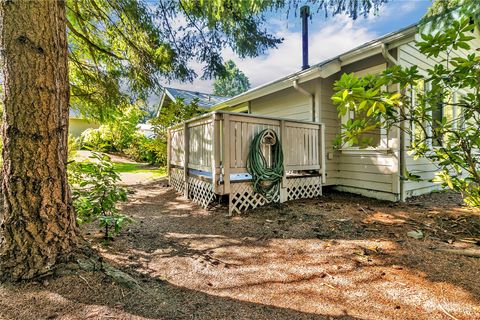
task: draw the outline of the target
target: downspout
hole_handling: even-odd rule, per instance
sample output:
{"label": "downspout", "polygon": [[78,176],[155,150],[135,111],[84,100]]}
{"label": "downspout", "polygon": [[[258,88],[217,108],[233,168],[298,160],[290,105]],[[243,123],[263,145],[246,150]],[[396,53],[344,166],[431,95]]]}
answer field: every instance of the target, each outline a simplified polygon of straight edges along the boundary
{"label": "downspout", "polygon": [[[405,201],[404,179],[406,167],[405,150],[406,145],[404,128],[405,130],[405,124],[403,120],[400,124],[399,141],[399,159],[400,157],[399,166],[399,173],[400,184],[399,188],[400,196],[400,200],[401,202]],[[393,66],[398,64],[398,62],[390,53],[387,49],[385,43],[382,43],[382,55],[388,63],[388,65]]]}
{"label": "downspout", "polygon": [[398,62],[389,52],[386,47],[385,43],[382,43],[382,48],[381,46],[383,56],[387,61],[388,62],[392,65],[397,65],[398,63]]}
{"label": "downspout", "polygon": [[293,82],[293,88],[295,89],[304,95],[310,97],[311,110],[312,118],[312,122],[315,122],[315,95],[309,92],[300,86],[298,85],[298,81],[296,78]]}

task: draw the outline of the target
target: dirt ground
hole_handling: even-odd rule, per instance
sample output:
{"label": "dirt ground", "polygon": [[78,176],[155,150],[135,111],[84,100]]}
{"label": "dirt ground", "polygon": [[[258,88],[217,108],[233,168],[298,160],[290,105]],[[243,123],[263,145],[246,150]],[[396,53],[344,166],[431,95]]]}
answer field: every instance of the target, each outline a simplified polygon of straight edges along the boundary
{"label": "dirt ground", "polygon": [[[442,252],[437,249],[466,248],[480,252],[480,246],[474,243],[480,236],[480,215],[462,206],[458,194],[438,193],[416,198],[405,204],[394,204],[343,193],[327,192],[323,197],[259,209],[240,216],[228,217],[225,208],[220,206],[212,210],[203,210],[182,198],[162,181],[135,186],[136,191],[121,209],[136,221],[127,227],[118,238],[107,246],[92,228],[82,228],[86,237],[100,252],[104,259],[136,279],[138,286],[127,288],[115,283],[101,272],[79,272],[75,275],[50,278],[32,283],[0,286],[0,319],[480,319],[480,259]],[[421,230],[424,236],[419,240],[408,236],[407,232]]]}

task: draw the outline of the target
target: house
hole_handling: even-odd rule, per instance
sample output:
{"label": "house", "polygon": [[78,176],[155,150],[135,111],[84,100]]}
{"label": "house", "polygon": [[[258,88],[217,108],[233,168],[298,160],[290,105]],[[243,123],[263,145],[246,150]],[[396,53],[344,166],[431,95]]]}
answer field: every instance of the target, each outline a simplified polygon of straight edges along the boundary
{"label": "house", "polygon": [[89,120],[84,118],[78,110],[73,110],[75,109],[70,108],[69,113],[69,134],[76,138],[81,136],[82,133],[86,130],[90,128],[95,129],[99,127],[99,124],[97,124]]}
{"label": "house", "polygon": [[185,90],[167,87],[165,87],[160,96],[160,101],[157,115],[160,114],[161,110],[168,107],[171,103],[175,103],[179,100],[183,100],[184,103],[188,105],[194,101],[196,101],[198,106],[207,110],[216,105],[228,99],[228,97],[223,97],[211,94],[194,91]]}
{"label": "house", "polygon": [[[428,58],[420,53],[414,42],[420,39],[417,25],[413,25],[384,36],[328,60],[260,86],[216,104],[211,109],[234,112],[242,112],[254,115],[309,121],[325,124],[326,177],[323,186],[331,186],[336,189],[375,198],[393,201],[403,200],[409,197],[427,193],[439,188],[437,184],[427,181],[409,181],[402,178],[401,173],[405,169],[426,179],[434,178],[436,167],[424,159],[414,160],[406,151],[410,138],[396,129],[387,130],[381,129],[372,134],[372,144],[365,150],[355,146],[345,147],[339,150],[334,149],[334,139],[341,131],[342,126],[353,114],[340,118],[336,109],[331,100],[334,82],[344,73],[354,73],[359,76],[379,73],[393,65],[408,67],[416,65],[422,73],[436,62],[433,58]],[[476,29],[476,38],[473,42],[472,51],[480,47],[480,35]],[[465,49],[454,53],[460,55],[466,55]]]}

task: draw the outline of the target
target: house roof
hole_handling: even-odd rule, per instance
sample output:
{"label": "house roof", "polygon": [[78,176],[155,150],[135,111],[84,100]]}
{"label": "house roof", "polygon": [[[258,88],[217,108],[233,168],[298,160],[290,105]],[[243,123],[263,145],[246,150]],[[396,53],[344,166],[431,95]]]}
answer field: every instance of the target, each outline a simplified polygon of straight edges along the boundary
{"label": "house roof", "polygon": [[341,66],[349,64],[374,55],[381,53],[385,45],[389,50],[399,45],[401,40],[414,36],[417,31],[418,24],[414,24],[385,35],[371,41],[365,43],[355,48],[329,59],[313,65],[307,69],[296,72],[251,89],[243,93],[221,102],[213,106],[212,109],[217,110],[241,104],[250,100],[258,98],[292,86],[292,81],[297,80],[299,84],[317,78],[325,78],[341,70]]}
{"label": "house roof", "polygon": [[185,104],[189,104],[197,98],[197,103],[200,107],[208,109],[215,105],[216,105],[224,101],[229,99],[229,97],[223,97],[211,94],[194,91],[185,90],[168,87],[165,87],[165,93],[172,101],[176,101],[178,99],[183,99]]}

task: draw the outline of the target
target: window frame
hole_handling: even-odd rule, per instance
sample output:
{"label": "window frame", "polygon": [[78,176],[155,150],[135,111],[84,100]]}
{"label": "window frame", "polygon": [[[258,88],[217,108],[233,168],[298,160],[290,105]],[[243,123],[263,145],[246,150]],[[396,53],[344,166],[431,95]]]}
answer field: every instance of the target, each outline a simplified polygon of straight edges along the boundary
{"label": "window frame", "polygon": [[[352,146],[350,142],[340,149],[341,151],[362,153],[363,152],[368,153],[382,151],[390,151],[388,140],[388,133],[385,127],[381,126],[379,134],[379,144],[376,146],[369,146],[365,148],[361,148],[358,146]],[[381,64],[359,70],[353,72],[355,76],[359,77],[363,77],[367,75],[375,75],[379,74],[387,69],[387,63],[383,63]],[[346,114],[341,116],[341,131],[342,135],[346,130],[342,126],[355,117],[354,110],[349,110]]]}

